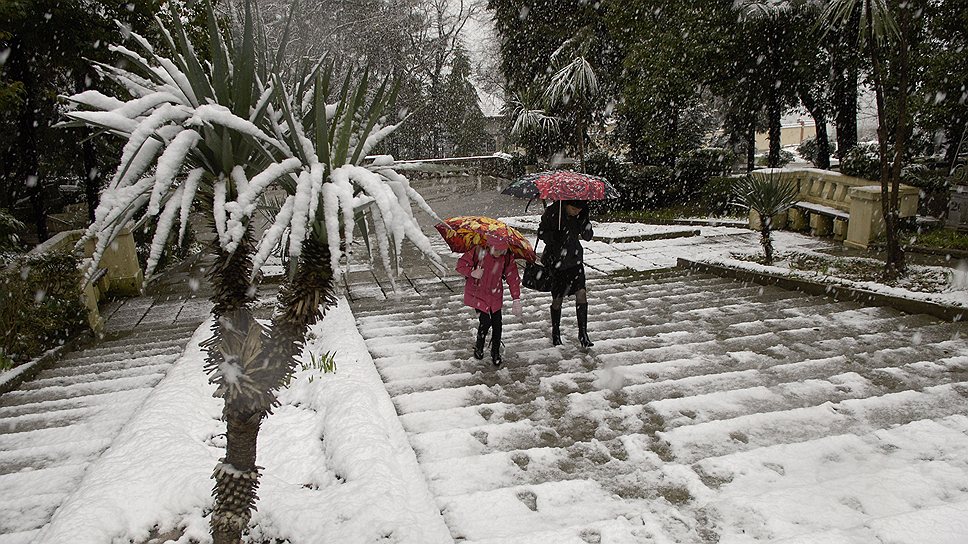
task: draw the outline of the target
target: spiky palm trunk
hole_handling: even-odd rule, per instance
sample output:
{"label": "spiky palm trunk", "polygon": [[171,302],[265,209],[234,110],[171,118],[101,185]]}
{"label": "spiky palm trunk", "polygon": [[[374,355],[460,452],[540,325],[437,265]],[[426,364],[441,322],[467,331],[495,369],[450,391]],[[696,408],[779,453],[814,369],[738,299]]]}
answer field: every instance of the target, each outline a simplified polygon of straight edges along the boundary
{"label": "spiky palm trunk", "polygon": [[308,329],[322,318],[326,309],[336,303],[331,265],[331,254],[328,247],[313,236],[304,242],[303,250],[295,276],[280,291],[278,308],[272,319],[272,336],[269,342],[266,356],[278,373],[274,377],[277,387],[286,381],[296,365],[303,348]]}
{"label": "spiky palm trunk", "polygon": [[771,235],[771,224],[772,218],[766,217],[761,217],[761,244],[764,250],[765,259],[764,261],[766,265],[773,265],[773,251]]}
{"label": "spiky palm trunk", "polygon": [[215,322],[212,337],[201,344],[207,351],[205,368],[218,386],[216,394],[224,399],[223,416],[226,422],[226,454],[214,470],[215,487],[213,491],[215,502],[211,524],[214,544],[238,544],[251,516],[257,497],[259,469],[256,465],[257,438],[264,412],[257,407],[263,396],[258,383],[259,368],[264,366],[262,357],[263,329],[252,316],[249,307],[255,295],[250,281],[252,242],[251,232],[247,232],[234,253],[224,252],[216,239],[214,251],[216,260],[209,274],[215,292],[213,296]]}

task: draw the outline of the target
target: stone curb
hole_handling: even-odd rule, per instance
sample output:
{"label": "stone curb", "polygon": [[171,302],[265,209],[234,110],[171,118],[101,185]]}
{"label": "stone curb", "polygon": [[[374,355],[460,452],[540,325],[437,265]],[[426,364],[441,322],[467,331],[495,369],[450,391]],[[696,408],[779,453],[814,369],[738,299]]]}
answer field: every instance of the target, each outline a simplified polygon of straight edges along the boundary
{"label": "stone curb", "polygon": [[773,285],[784,289],[797,291],[819,296],[828,296],[837,301],[852,301],[871,306],[888,306],[909,314],[927,314],[949,322],[956,322],[968,319],[968,308],[947,305],[931,302],[911,299],[840,285],[832,285],[796,278],[736,268],[718,264],[702,263],[679,257],[676,267],[708,273],[745,282],[751,282],[763,285]]}

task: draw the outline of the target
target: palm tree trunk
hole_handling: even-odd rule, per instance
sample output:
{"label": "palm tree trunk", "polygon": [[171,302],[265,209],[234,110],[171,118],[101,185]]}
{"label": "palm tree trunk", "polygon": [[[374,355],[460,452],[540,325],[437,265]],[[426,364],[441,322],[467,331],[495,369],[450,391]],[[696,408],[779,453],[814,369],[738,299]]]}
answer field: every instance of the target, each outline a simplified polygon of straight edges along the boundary
{"label": "palm tree trunk", "polygon": [[[245,393],[247,385],[251,385],[249,367],[258,366],[262,329],[249,312],[249,304],[254,299],[250,281],[252,242],[251,233],[247,231],[234,253],[227,253],[220,247],[217,236],[214,241],[216,260],[209,274],[214,288],[213,298],[215,322],[212,337],[201,344],[207,351],[205,368],[218,386],[216,394],[224,399],[223,416],[226,422],[226,454],[214,470],[215,487],[213,493],[216,503],[210,520],[214,544],[238,544],[249,522],[257,497],[259,470],[255,463],[258,435],[264,411],[259,410]],[[239,375],[226,375],[224,365],[234,365]]]}
{"label": "palm tree trunk", "polygon": [[747,172],[752,172],[755,167],[755,153],[756,149],[755,130],[755,121],[751,121],[747,131],[746,138]]}
{"label": "palm tree trunk", "polygon": [[[881,193],[882,214],[885,224],[887,251],[883,276],[886,280],[895,279],[899,274],[898,261],[901,251],[897,236],[896,216],[892,212],[890,190],[890,169],[888,156],[887,135],[887,126],[883,69],[877,48],[874,39],[870,37],[869,46],[871,51],[873,80],[878,118],[877,132],[879,153]],[[873,36],[872,20],[869,3],[867,4],[868,14],[867,18],[869,35]]]}
{"label": "palm tree trunk", "polygon": [[771,91],[769,101],[767,108],[769,127],[769,149],[768,164],[770,168],[775,168],[779,167],[780,154],[781,124],[781,118],[782,114],[780,100],[777,92]]}
{"label": "palm tree trunk", "polygon": [[318,240],[315,236],[311,236],[304,244],[299,266],[293,279],[283,287],[279,294],[277,311],[272,319],[272,335],[268,343],[266,358],[276,372],[273,377],[275,387],[279,387],[288,380],[297,363],[297,359],[301,355],[308,329],[323,317],[325,310],[336,303],[331,265],[331,254],[327,245]]}
{"label": "palm tree trunk", "polygon": [[902,166],[909,134],[908,105],[910,59],[909,40],[911,29],[911,12],[912,6],[902,6],[900,10],[898,67],[900,76],[897,103],[897,123],[895,129],[895,146],[891,177],[890,211],[895,228],[893,235],[888,234],[888,259],[892,263],[898,274],[904,274],[906,267],[903,249],[900,245],[899,226],[900,219],[899,200],[899,190]]}
{"label": "palm tree trunk", "polygon": [[769,224],[773,219],[770,217],[765,217],[761,216],[760,218],[762,227],[761,228],[761,244],[764,248],[765,262],[766,265],[773,265],[773,250],[771,236],[771,228]]}

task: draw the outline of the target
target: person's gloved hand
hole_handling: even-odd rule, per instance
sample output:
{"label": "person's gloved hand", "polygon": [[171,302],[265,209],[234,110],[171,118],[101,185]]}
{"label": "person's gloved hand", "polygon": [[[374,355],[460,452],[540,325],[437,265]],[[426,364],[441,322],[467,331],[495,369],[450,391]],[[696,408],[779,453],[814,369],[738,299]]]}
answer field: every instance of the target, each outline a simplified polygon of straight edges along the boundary
{"label": "person's gloved hand", "polygon": [[522,306],[519,298],[512,301],[512,312],[518,319],[522,319]]}
{"label": "person's gloved hand", "polygon": [[483,269],[481,268],[475,268],[470,274],[471,278],[478,279],[482,278],[483,274]]}

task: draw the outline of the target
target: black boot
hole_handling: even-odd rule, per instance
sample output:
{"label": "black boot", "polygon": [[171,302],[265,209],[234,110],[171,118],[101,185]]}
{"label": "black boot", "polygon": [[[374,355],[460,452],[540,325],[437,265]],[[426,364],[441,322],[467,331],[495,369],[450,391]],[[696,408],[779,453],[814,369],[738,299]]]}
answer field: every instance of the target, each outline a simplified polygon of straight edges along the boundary
{"label": "black boot", "polygon": [[502,315],[500,311],[498,311],[491,314],[492,332],[492,337],[491,354],[492,362],[495,367],[499,367],[502,363],[501,352],[502,324]]}
{"label": "black boot", "polygon": [[478,311],[479,317],[479,324],[474,352],[474,357],[479,360],[483,359],[486,337],[491,325],[490,318],[488,314]]}
{"label": "black boot", "polygon": [[552,341],[554,346],[562,345],[562,342],[560,334],[560,330],[561,308],[557,308],[551,307],[552,327]]}
{"label": "black boot", "polygon": [[589,338],[587,332],[587,326],[588,318],[587,314],[588,308],[588,303],[583,304],[576,304],[577,321],[579,332],[579,342],[582,347],[591,347],[594,345]]}

